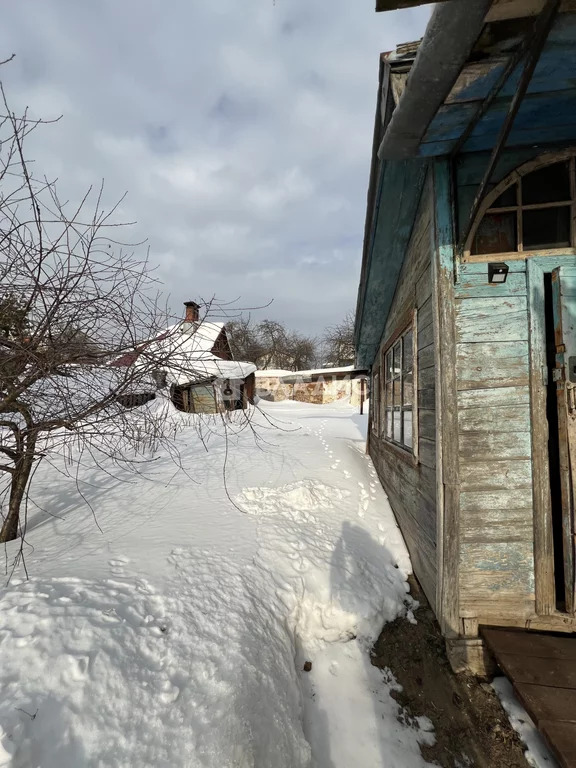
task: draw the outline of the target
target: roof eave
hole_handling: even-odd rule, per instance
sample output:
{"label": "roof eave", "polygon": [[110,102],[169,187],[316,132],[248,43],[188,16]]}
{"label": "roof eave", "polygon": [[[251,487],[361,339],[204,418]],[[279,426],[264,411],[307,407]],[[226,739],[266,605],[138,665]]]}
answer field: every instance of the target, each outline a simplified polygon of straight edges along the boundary
{"label": "roof eave", "polygon": [[435,8],[410,73],[404,92],[388,126],[379,148],[378,155],[380,159],[398,160],[416,156],[427,129],[454,85],[482,30],[486,16],[492,4],[492,0],[459,0],[455,3],[445,2]]}

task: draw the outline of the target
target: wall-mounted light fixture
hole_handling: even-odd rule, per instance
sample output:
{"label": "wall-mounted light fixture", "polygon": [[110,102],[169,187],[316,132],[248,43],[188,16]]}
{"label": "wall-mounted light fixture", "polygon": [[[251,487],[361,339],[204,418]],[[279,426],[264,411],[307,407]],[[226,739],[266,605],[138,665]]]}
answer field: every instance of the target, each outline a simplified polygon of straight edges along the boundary
{"label": "wall-mounted light fixture", "polygon": [[488,263],[488,279],[490,284],[501,284],[506,282],[507,277],[509,270],[508,264],[501,262],[495,262],[493,263]]}

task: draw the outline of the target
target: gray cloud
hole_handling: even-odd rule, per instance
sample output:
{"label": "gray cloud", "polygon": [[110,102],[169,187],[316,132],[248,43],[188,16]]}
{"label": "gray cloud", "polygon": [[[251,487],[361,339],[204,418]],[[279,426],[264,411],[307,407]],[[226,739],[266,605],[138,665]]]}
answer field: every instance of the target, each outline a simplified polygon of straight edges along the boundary
{"label": "gray cloud", "polygon": [[0,34],[0,57],[16,52],[16,59],[1,74],[14,107],[29,105],[35,116],[64,118],[37,133],[29,150],[39,170],[59,178],[63,196],[75,199],[87,185],[105,177],[108,201],[130,192],[118,216],[137,221],[130,239],[147,239],[174,308],[187,298],[218,296],[227,300],[240,296],[239,305],[256,306],[274,299],[273,306],[259,314],[283,320],[298,329],[315,335],[354,306],[360,263],[379,53],[423,34],[429,9],[375,15],[372,1],[326,0],[171,0],[96,0],[87,4],[72,0],[24,0],[5,6]]}

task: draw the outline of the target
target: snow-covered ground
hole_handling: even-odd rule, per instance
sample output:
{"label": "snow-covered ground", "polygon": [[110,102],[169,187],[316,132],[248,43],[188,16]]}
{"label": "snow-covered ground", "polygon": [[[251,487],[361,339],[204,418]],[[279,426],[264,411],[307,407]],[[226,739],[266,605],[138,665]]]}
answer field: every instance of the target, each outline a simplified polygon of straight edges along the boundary
{"label": "snow-covered ground", "polygon": [[[395,684],[370,664],[368,652],[383,623],[411,610],[406,581],[410,561],[388,504],[364,449],[365,419],[348,406],[314,406],[291,402],[265,405],[255,417],[255,434],[236,413],[226,442],[218,418],[204,424],[214,429],[206,451],[192,425],[184,429],[177,438],[185,471],[177,472],[171,458],[160,454],[140,476],[113,468],[110,475],[84,461],[78,483],[92,510],[81,502],[75,481],[46,464],[37,472],[25,554],[30,581],[18,570],[3,592],[0,614],[0,683],[1,765],[16,768],[80,768],[84,766],[198,766],[252,768],[349,768],[353,765],[413,768],[425,765],[417,743],[434,739],[425,720],[410,726],[397,721],[398,706],[388,693]],[[7,551],[8,565],[18,544],[12,542]]]}
{"label": "snow-covered ground", "polygon": [[[287,402],[263,404],[250,423],[238,412],[229,424],[218,417],[190,417],[170,409],[169,417],[182,427],[176,438],[183,467],[179,471],[167,452],[155,456],[137,475],[114,466],[96,467],[84,456],[76,479],[70,457],[40,467],[35,478],[25,551],[30,581],[20,566],[0,596],[0,766],[15,768],[199,768],[419,768],[426,766],[418,745],[434,741],[429,721],[404,719],[390,693],[397,683],[370,664],[369,649],[385,622],[404,614],[410,620],[412,601],[407,593],[408,555],[386,498],[364,449],[366,420],[345,404],[319,406]],[[8,570],[19,545],[13,541],[5,550]]]}

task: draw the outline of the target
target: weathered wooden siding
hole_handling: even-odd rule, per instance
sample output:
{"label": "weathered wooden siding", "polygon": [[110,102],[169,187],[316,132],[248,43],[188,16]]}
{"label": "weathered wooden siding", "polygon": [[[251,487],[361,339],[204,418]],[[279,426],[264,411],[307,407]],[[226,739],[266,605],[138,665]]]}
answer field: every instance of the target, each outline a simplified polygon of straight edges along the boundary
{"label": "weathered wooden siding", "polygon": [[510,262],[509,279],[502,285],[489,285],[486,264],[465,264],[461,266],[455,290],[459,432],[460,493],[460,610],[462,616],[528,616],[534,609],[533,495],[532,482],[530,396],[529,383],[529,329],[525,261]]}
{"label": "weathered wooden siding", "polygon": [[[409,453],[388,443],[374,432],[370,435],[369,448],[381,481],[388,495],[410,553],[414,570],[432,606],[436,603],[437,564],[436,555],[436,494],[435,361],[431,270],[431,238],[432,212],[431,185],[427,180],[422,194],[414,227],[383,336],[384,343],[396,332],[402,329],[403,321],[412,310],[417,310],[417,378],[418,400],[418,461]],[[378,356],[381,360],[382,347]]]}

